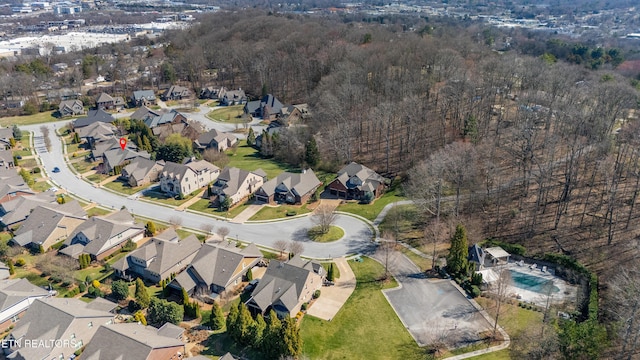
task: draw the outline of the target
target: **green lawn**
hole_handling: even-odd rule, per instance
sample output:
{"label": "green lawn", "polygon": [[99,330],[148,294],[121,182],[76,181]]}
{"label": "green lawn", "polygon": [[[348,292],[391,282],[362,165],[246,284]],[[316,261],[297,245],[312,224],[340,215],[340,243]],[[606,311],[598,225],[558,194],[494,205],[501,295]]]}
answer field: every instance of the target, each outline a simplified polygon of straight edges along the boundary
{"label": "green lawn", "polygon": [[34,178],[35,181],[33,185],[30,185],[30,188],[34,190],[39,192],[43,192],[51,188],[51,184],[39,177],[38,179]]}
{"label": "green lawn", "polygon": [[12,155],[24,157],[33,155],[29,147],[28,149],[14,150]]}
{"label": "green lawn", "polygon": [[356,276],[357,284],[355,291],[331,322],[321,320],[308,316],[304,317],[301,326],[301,334],[303,338],[304,354],[310,358],[315,359],[423,359],[427,357],[425,350],[418,347],[416,343],[402,324],[380,290],[396,286],[395,282],[383,283],[377,280],[384,275],[384,268],[378,263],[368,258],[363,258],[363,263],[349,262]]}
{"label": "green lawn", "polygon": [[223,217],[233,218],[239,214],[247,208],[250,203],[246,202],[235,206],[227,212],[223,211],[219,211],[217,207],[210,207],[210,201],[207,199],[200,199],[195,203],[190,206],[189,209],[205,213]]}
{"label": "green lawn", "polygon": [[243,123],[246,121],[242,118],[244,105],[235,105],[231,106],[227,106],[223,107],[213,110],[206,115],[210,119],[216,121],[230,123]]}
{"label": "green lawn", "polygon": [[28,159],[26,159],[18,160],[18,164],[20,167],[27,168],[32,168],[38,166],[38,163],[36,159],[32,158]]}
{"label": "green lawn", "polygon": [[387,192],[370,204],[360,204],[357,202],[351,202],[339,205],[337,209],[339,211],[347,212],[362,216],[369,220],[373,221],[383,208],[390,203],[391,203],[408,199],[402,195],[399,189],[395,188]]}
{"label": "green lawn", "polygon": [[88,218],[89,217],[106,215],[112,212],[109,210],[104,209],[97,206],[96,206],[86,210]]}
{"label": "green lawn", "polygon": [[324,266],[325,272],[328,272],[330,265],[331,264],[333,263],[334,265],[334,278],[337,279],[340,277],[340,272],[339,268],[332,262],[325,262],[327,263],[322,263],[323,268]]}
{"label": "green lawn", "polygon": [[141,186],[133,188],[129,184],[124,181],[120,180],[117,180],[110,182],[103,185],[102,186],[120,193],[131,195],[140,191],[148,187],[149,186]]}
{"label": "green lawn", "polygon": [[275,219],[286,218],[288,212],[293,212],[297,215],[305,214],[313,211],[307,208],[308,204],[301,205],[280,205],[275,207],[269,206],[264,206],[248,220],[255,221],[268,220]]}
{"label": "green lawn", "polygon": [[96,166],[98,165],[98,162],[90,162],[82,159],[82,160],[75,161],[71,163],[73,167],[77,172],[81,174],[87,172],[91,170]]}
{"label": "green lawn", "polygon": [[104,180],[110,176],[105,174],[95,173],[97,174],[93,174],[86,177],[84,178],[91,182],[96,183],[98,183]]}
{"label": "green lawn", "polygon": [[273,178],[285,171],[295,172],[299,172],[300,168],[295,168],[283,163],[280,163],[272,159],[266,159],[261,156],[258,150],[252,147],[246,145],[246,141],[244,140],[238,142],[238,148],[226,152],[229,157],[229,167],[235,167],[249,171],[253,171],[260,168],[265,171],[269,179]]}
{"label": "green lawn", "polygon": [[172,197],[167,197],[164,193],[155,191],[147,191],[141,199],[145,199],[163,204],[171,206],[178,206],[182,204],[192,198],[195,194],[188,195],[183,199],[176,199]]}
{"label": "green lawn", "polygon": [[17,116],[0,118],[0,126],[5,127],[16,125],[29,125],[48,122],[58,121],[61,120],[52,116],[53,110],[48,112],[39,113],[25,116]]}
{"label": "green lawn", "polygon": [[329,231],[323,234],[319,231],[319,227],[316,227],[309,229],[308,234],[309,238],[316,242],[322,242],[320,243],[336,241],[340,239],[344,236],[344,230],[341,228],[333,225],[329,227]]}
{"label": "green lawn", "polygon": [[494,352],[473,357],[468,359],[477,360],[510,360],[512,359],[510,355],[509,349],[505,349],[498,351]]}

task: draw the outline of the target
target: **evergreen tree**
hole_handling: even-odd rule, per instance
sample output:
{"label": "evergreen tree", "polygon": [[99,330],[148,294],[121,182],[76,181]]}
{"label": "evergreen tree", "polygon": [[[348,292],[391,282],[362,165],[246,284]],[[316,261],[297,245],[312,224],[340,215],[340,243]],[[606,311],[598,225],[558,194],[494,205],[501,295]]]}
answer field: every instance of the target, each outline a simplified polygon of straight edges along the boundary
{"label": "evergreen tree", "polygon": [[150,152],[154,151],[150,141],[148,137],[144,136],[142,138],[142,146],[143,150]]}
{"label": "evergreen tree", "polygon": [[81,141],[81,140],[78,133],[76,132],[74,132],[74,136],[73,141],[75,144],[79,144]]}
{"label": "evergreen tree", "polygon": [[189,297],[187,291],[183,288],[181,288],[182,299],[182,303],[185,305],[189,303]]}
{"label": "evergreen tree", "polygon": [[182,322],[184,316],[183,309],[180,305],[163,299],[154,298],[151,299],[148,311],[148,319],[152,324],[157,325],[161,325],[167,322],[174,324],[178,324],[181,320]]}
{"label": "evergreen tree", "polygon": [[111,285],[111,292],[113,297],[117,300],[122,300],[127,298],[129,293],[129,289],[127,283],[122,280],[116,280],[118,281],[114,281]]}
{"label": "evergreen tree", "polygon": [[310,141],[307,144],[305,154],[305,161],[308,166],[312,168],[316,166],[318,164],[320,160],[320,156],[316,141],[314,137],[311,137]]}
{"label": "evergreen tree", "polygon": [[332,281],[334,281],[334,276],[335,278],[334,271],[334,264],[332,263],[331,262],[327,273],[327,280]]}
{"label": "evergreen tree", "polygon": [[13,149],[16,145],[16,140],[14,138],[10,138],[9,141],[11,149],[12,147]]}
{"label": "evergreen tree", "polygon": [[253,276],[251,268],[247,271],[246,276],[246,277],[248,281],[252,281],[253,280]]}
{"label": "evergreen tree", "polygon": [[282,347],[282,343],[281,332],[282,324],[276,315],[275,311],[271,310],[268,316],[267,321],[267,326],[263,334],[263,339],[261,343],[261,349],[264,354],[266,358],[272,359],[276,359],[280,357]]}
{"label": "evergreen tree", "polygon": [[254,132],[252,128],[250,126],[247,136],[247,145],[250,146],[254,146],[256,141],[256,137]]}
{"label": "evergreen tree", "polygon": [[211,185],[212,184],[208,184],[207,187],[207,198],[211,198],[209,197],[213,196],[213,193]]}
{"label": "evergreen tree", "polygon": [[280,355],[285,357],[289,356],[296,357],[301,354],[302,350],[302,339],[299,332],[299,329],[294,319],[288,317],[283,320],[281,330],[281,335],[280,335],[282,347]]}
{"label": "evergreen tree", "polygon": [[13,134],[13,138],[19,141],[22,139],[22,133],[18,126],[14,124],[12,130]]}
{"label": "evergreen tree", "polygon": [[148,221],[145,226],[145,236],[151,236],[155,235],[156,231],[156,228],[154,222],[150,221]]}
{"label": "evergreen tree", "polygon": [[251,344],[250,331],[253,326],[254,321],[246,305],[241,301],[238,306],[239,310],[238,318],[236,328],[237,328],[236,332],[237,340],[240,344],[245,345]]}
{"label": "evergreen tree", "polygon": [[447,258],[447,267],[450,273],[457,275],[465,275],[468,267],[468,249],[466,229],[463,225],[460,224],[456,226],[456,230],[451,240],[451,245],[449,255]]}
{"label": "evergreen tree", "polygon": [[137,280],[136,278],[136,283],[135,296],[136,302],[139,306],[139,307],[143,309],[149,307],[151,299],[143,282],[142,279],[138,278]]}
{"label": "evergreen tree", "polygon": [[223,329],[225,325],[225,321],[224,314],[221,307],[220,306],[217,302],[214,302],[211,313],[211,325],[213,330],[219,330]]}
{"label": "evergreen tree", "polygon": [[236,306],[232,306],[226,320],[226,326],[227,332],[232,339],[236,339],[236,335],[237,331],[236,325],[239,315],[239,311],[237,307]]}
{"label": "evergreen tree", "polygon": [[10,275],[14,275],[15,274],[15,270],[13,260],[11,259],[9,259],[7,263],[9,269],[9,273]]}
{"label": "evergreen tree", "polygon": [[255,347],[255,348],[259,348],[261,345],[265,329],[266,329],[267,325],[262,314],[257,314],[256,318],[251,327],[250,332],[251,345]]}

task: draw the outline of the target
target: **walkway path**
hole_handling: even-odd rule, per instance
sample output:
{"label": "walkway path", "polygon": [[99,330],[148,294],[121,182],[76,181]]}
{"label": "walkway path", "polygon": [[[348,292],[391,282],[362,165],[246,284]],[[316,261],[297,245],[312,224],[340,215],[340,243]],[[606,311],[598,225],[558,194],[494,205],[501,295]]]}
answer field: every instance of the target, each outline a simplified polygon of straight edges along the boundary
{"label": "walkway path", "polygon": [[204,189],[192,198],[176,207],[175,209],[179,211],[183,211],[200,200],[203,199],[203,195],[206,190],[208,189]]}
{"label": "walkway path", "polygon": [[309,309],[307,314],[317,317],[321,319],[330,321],[338,312],[351,295],[355,289],[356,285],[355,275],[352,270],[347,261],[344,257],[333,259],[340,273],[340,277],[335,281],[335,285],[322,288],[320,296]]}
{"label": "walkway path", "polygon": [[229,221],[231,222],[240,224],[245,222],[248,220],[264,207],[264,205],[255,204],[249,205],[248,205],[246,209]]}

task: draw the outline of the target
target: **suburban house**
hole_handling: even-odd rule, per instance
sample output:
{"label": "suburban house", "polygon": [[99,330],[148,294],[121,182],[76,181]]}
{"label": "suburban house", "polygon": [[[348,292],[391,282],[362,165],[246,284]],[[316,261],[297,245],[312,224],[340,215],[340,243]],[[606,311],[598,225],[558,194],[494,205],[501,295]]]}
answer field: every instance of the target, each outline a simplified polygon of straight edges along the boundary
{"label": "suburban house", "polygon": [[24,314],[29,307],[36,299],[48,297],[52,295],[50,292],[38,286],[32,284],[26,279],[8,279],[0,281],[0,331],[4,332],[11,326],[15,324]]}
{"label": "suburban house", "polygon": [[218,96],[219,104],[223,106],[229,106],[245,104],[247,102],[247,98],[245,93],[243,89],[233,90],[228,90],[224,87],[219,90]]}
{"label": "suburban house", "polygon": [[214,99],[214,100],[218,99],[218,95],[221,89],[213,86],[209,86],[204,88],[200,91],[199,98],[204,99]]}
{"label": "suburban house", "polygon": [[[33,302],[7,339],[12,346],[8,349],[4,349],[7,359],[31,360],[36,359],[69,359],[73,354],[91,341],[100,325],[113,323],[114,316],[111,312],[117,305],[102,298],[98,298],[89,303],[73,298],[61,298],[49,297],[37,299]],[[50,346],[37,346],[32,344],[46,344]],[[54,340],[69,340],[58,342]]]}
{"label": "suburban house", "polygon": [[323,280],[325,276],[324,268],[319,264],[312,261],[304,261],[297,255],[286,262],[271,260],[264,275],[245,304],[253,314],[267,314],[272,308],[279,317],[294,316],[300,311],[302,304],[311,300],[314,292],[322,287]]}
{"label": "suburban house", "polygon": [[0,148],[0,167],[11,168],[15,166],[14,161],[13,154],[11,150],[3,148]]}
{"label": "suburban house", "polygon": [[58,205],[56,201],[57,197],[55,193],[50,191],[44,192],[29,196],[21,196],[6,202],[0,203],[0,228],[14,228],[28,218],[29,215],[38,205],[55,207]]}
{"label": "suburban house", "polygon": [[123,247],[126,243],[130,240],[136,243],[143,238],[145,229],[143,224],[136,222],[134,218],[126,208],[119,211],[105,216],[93,216],[76,227],[69,235],[64,243],[65,248],[60,251],[63,254],[76,258],[83,253],[87,253],[95,260],[101,260]]}
{"label": "suburban house", "polygon": [[[0,204],[16,199],[17,197],[24,196],[34,195],[35,193],[26,183],[22,177],[13,168],[13,162],[7,164],[6,159],[0,168]],[[4,150],[0,150],[0,155],[1,155]],[[3,162],[0,159],[0,164]]]}
{"label": "suburban house", "polygon": [[184,288],[190,296],[195,296],[207,301],[215,300],[221,294],[228,290],[232,290],[242,282],[242,277],[262,259],[262,252],[252,243],[242,249],[235,246],[235,243],[224,241],[218,244],[210,243],[205,243],[185,271],[179,273],[169,286],[177,290]]}
{"label": "suburban house", "polygon": [[113,110],[121,110],[125,107],[125,103],[122,97],[113,97],[105,93],[101,93],[96,100],[96,106],[98,109]]}
{"label": "suburban house", "polygon": [[162,94],[162,98],[164,101],[175,100],[180,100],[191,97],[191,92],[188,88],[177,85],[173,85]]}
{"label": "suburban house", "polygon": [[130,119],[133,120],[140,120],[144,122],[146,122],[148,118],[149,119],[154,118],[161,115],[161,113],[157,111],[149,109],[149,108],[143,105],[130,115]]}
{"label": "suburban house", "polygon": [[225,201],[225,197],[230,199],[230,205],[235,204],[254,193],[259,188],[263,185],[266,177],[266,173],[260,169],[251,172],[241,169],[233,167],[225,167],[222,171],[215,182],[212,187],[212,195],[210,200],[214,204],[219,204]]}
{"label": "suburban house", "polygon": [[128,183],[131,187],[135,187],[147,185],[153,182],[157,182],[159,178],[159,175],[164,166],[164,162],[151,160],[141,156],[139,156],[132,159],[129,164],[124,167],[121,172],[121,178]]}
{"label": "suburban house", "polygon": [[187,195],[206,186],[218,178],[220,171],[218,167],[204,160],[196,161],[190,158],[186,163],[182,164],[171,162],[166,162],[164,167],[159,177],[161,190],[166,193],[172,196],[178,195],[183,196]]}
{"label": "suburban house", "polygon": [[159,126],[167,124],[178,124],[187,122],[187,117],[183,114],[179,112],[174,109],[167,112],[161,113],[157,116],[153,117],[148,117],[144,121],[147,126],[151,129],[153,129]]}
{"label": "suburban house", "polygon": [[281,112],[278,116],[278,122],[284,126],[288,126],[298,124],[304,121],[310,119],[311,115],[308,104],[304,103],[303,104],[284,106],[281,108]]}
{"label": "suburban house", "polygon": [[273,204],[279,203],[296,204],[306,203],[315,192],[322,184],[313,171],[304,169],[302,173],[293,173],[285,172],[266,182],[255,192],[255,199],[261,202]]}
{"label": "suburban house", "polygon": [[14,137],[12,128],[0,128],[0,149],[2,149],[10,147],[10,139]]}
{"label": "suburban house", "polygon": [[[110,150],[114,150],[123,151],[120,145],[119,138],[113,137],[104,141],[93,143],[93,149],[91,152],[91,159],[94,161],[104,160],[104,153]],[[128,140],[124,150],[128,150],[136,152],[139,150],[136,144]]]}
{"label": "suburban house", "polygon": [[123,258],[114,263],[112,267],[116,276],[130,281],[136,277],[140,277],[151,282],[156,283],[169,278],[172,274],[176,274],[183,270],[194,258],[201,247],[201,243],[195,235],[191,235],[182,240],[167,240],[155,237],[139,248],[133,251]]}
{"label": "suburban house", "polygon": [[76,131],[80,139],[84,139],[87,142],[90,149],[94,148],[96,143],[106,141],[111,139],[115,137],[118,132],[116,126],[110,123],[100,122],[97,122],[81,128],[77,128]]}
{"label": "suburban house", "polygon": [[101,109],[95,110],[89,110],[86,117],[76,119],[73,123],[74,130],[90,125],[97,122],[112,123],[116,120],[114,116],[108,113]]}
{"label": "suburban house", "polygon": [[141,106],[155,105],[156,101],[156,97],[153,90],[138,90],[133,92],[132,101],[133,105],[138,107]]}
{"label": "suburban house", "polygon": [[258,117],[264,120],[276,120],[281,111],[283,104],[271,94],[269,94],[264,96],[261,100],[250,101],[246,103],[244,109],[244,113],[252,116],[253,117]]}
{"label": "suburban house", "polygon": [[330,183],[327,187],[331,195],[335,195],[339,198],[348,199],[365,199],[366,193],[372,193],[372,199],[377,198],[383,194],[385,185],[386,179],[381,176],[371,169],[363,165],[353,162],[341,169],[337,174],[337,178]]}
{"label": "suburban house", "polygon": [[150,159],[151,155],[145,151],[138,151],[126,148],[124,150],[119,148],[117,149],[110,149],[104,152],[102,157],[103,161],[101,171],[106,174],[110,174],[114,171],[118,172],[116,166],[121,168],[125,166],[132,160],[138,157]]}
{"label": "suburban house", "polygon": [[92,339],[87,345],[82,354],[82,360],[129,360],[182,359],[185,352],[185,343],[179,339],[163,335],[161,330],[150,326],[146,326],[139,323],[116,323],[112,324],[101,324]]}
{"label": "suburban house", "polygon": [[197,148],[202,150],[212,148],[218,151],[224,151],[229,148],[235,145],[238,141],[237,137],[230,133],[223,132],[213,129],[200,135],[194,143]]}
{"label": "suburban house", "polygon": [[58,112],[61,117],[81,115],[84,114],[84,106],[82,100],[67,100],[61,101],[59,105]]}
{"label": "suburban house", "polygon": [[73,200],[54,208],[43,206],[37,206],[31,213],[18,230],[14,232],[14,236],[11,241],[23,247],[31,247],[37,249],[41,246],[45,251],[54,244],[65,239],[81,224],[87,219],[87,215],[77,201]]}

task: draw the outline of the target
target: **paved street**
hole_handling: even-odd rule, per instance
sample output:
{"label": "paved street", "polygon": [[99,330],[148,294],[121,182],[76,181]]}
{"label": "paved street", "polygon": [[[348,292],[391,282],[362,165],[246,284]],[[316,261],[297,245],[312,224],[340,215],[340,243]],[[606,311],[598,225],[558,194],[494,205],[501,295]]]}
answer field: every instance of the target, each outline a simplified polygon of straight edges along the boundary
{"label": "paved street", "polygon": [[[184,227],[199,229],[206,223],[213,223],[214,227],[224,226],[230,229],[229,237],[270,247],[278,240],[297,240],[305,242],[303,255],[318,258],[338,257],[350,254],[368,252],[372,246],[371,239],[373,235],[372,231],[368,224],[351,216],[339,215],[334,225],[344,228],[345,236],[341,240],[329,243],[315,243],[306,238],[307,229],[313,226],[310,217],[304,217],[275,222],[255,224],[236,224],[193,213],[175,210],[168,207],[132,199],[97,187],[81,179],[66,166],[63,154],[63,146],[55,134],[55,128],[62,128],[68,121],[44,124],[50,129],[50,134],[52,147],[49,153],[43,145],[41,128],[42,124],[21,127],[21,129],[34,132],[35,148],[42,161],[44,168],[54,183],[63,189],[84,199],[115,209],[125,206],[134,214],[166,222],[175,217],[180,218]],[[52,173],[54,167],[60,167],[60,173]]]}

